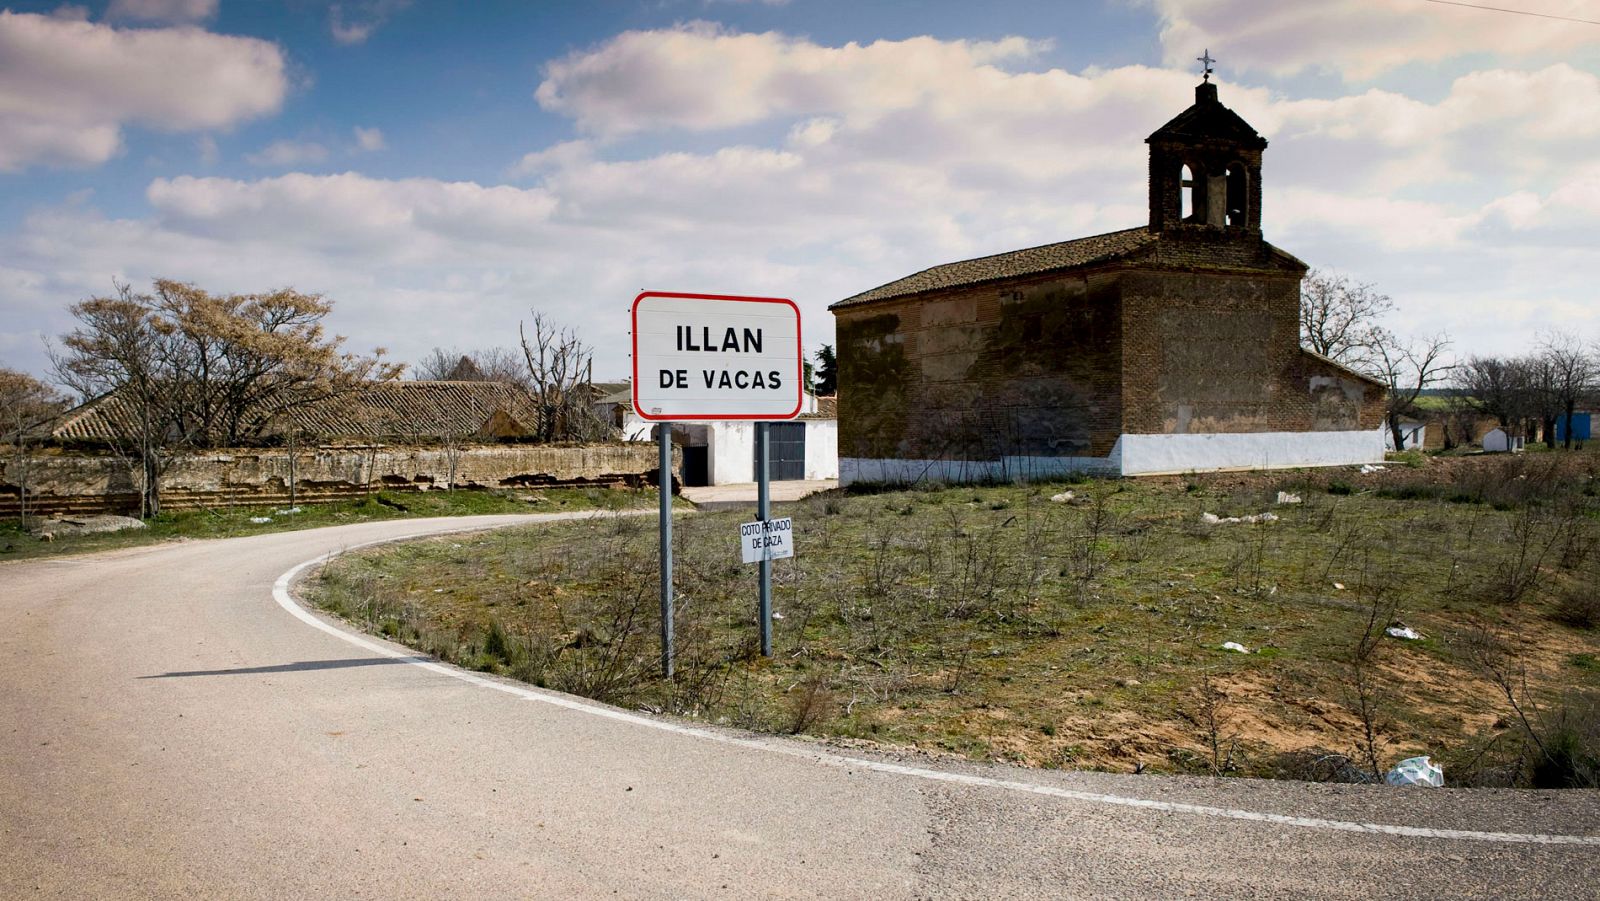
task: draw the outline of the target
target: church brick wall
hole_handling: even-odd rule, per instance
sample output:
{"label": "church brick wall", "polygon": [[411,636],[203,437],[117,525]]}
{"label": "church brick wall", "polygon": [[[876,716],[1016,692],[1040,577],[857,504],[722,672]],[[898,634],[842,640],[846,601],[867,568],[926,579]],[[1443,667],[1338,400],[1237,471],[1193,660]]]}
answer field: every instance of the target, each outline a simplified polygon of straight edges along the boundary
{"label": "church brick wall", "polygon": [[1074,457],[1108,455],[1122,429],[1121,336],[1117,272],[1105,271],[1008,281],[1002,284],[949,291],[837,311],[840,375],[840,453],[841,457],[968,460],[993,460],[1008,456]]}
{"label": "church brick wall", "polygon": [[1008,456],[1105,457],[1121,434],[1232,433],[1374,429],[1382,423],[1383,399],[1380,388],[1299,349],[1299,273],[1289,270],[1179,270],[1127,266],[918,295],[836,311],[840,368],[840,453],[841,457],[989,461]]}

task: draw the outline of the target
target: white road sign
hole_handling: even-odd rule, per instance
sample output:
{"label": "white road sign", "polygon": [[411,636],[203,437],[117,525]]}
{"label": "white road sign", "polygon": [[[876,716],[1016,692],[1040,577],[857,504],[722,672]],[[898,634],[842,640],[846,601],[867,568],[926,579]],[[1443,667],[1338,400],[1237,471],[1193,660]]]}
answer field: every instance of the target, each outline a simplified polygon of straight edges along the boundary
{"label": "white road sign", "polygon": [[794,555],[792,540],[792,518],[786,518],[746,523],[740,525],[740,537],[743,563],[758,563],[765,559],[789,558]]}
{"label": "white road sign", "polygon": [[803,397],[800,316],[798,307],[788,299],[645,292],[636,297],[633,307],[633,408],[641,418],[657,421],[722,419],[737,420],[789,420],[800,414]]}

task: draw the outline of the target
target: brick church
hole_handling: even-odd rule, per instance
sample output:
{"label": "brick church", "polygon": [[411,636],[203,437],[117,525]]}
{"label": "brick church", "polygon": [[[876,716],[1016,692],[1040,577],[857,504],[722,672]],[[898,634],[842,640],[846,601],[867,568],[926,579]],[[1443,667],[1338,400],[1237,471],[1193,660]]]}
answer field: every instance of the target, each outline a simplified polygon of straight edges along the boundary
{"label": "brick church", "polygon": [[936,266],[835,303],[839,369],[839,455],[842,481],[1005,480],[1084,472],[1137,474],[1358,464],[1383,460],[1383,385],[1299,346],[1300,285],[1307,264],[1264,241],[1261,230],[1261,164],[1267,141],[1218,99],[1217,86],[1207,80],[1197,86],[1194,104],[1149,136],[1149,223],[1141,227]]}

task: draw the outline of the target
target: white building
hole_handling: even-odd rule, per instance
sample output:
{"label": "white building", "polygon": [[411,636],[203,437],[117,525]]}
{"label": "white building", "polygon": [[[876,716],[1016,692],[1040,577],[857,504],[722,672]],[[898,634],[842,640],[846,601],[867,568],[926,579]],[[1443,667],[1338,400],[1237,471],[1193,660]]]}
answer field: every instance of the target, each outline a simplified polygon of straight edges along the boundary
{"label": "white building", "polygon": [[[744,421],[699,420],[672,423],[674,442],[683,452],[684,484],[692,486],[748,483],[755,481],[755,422]],[[807,392],[800,415],[796,420],[769,423],[771,460],[770,477],[773,481],[837,479],[839,475],[835,398],[818,398]],[[632,409],[631,389],[624,389],[602,399],[598,404],[601,414],[621,428],[624,441],[654,441],[656,423],[641,418]]]}

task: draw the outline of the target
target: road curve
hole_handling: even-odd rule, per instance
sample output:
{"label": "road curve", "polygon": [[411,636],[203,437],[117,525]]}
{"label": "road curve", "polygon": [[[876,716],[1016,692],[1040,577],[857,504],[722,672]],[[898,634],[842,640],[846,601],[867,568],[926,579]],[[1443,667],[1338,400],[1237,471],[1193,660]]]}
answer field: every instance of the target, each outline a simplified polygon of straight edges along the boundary
{"label": "road curve", "polygon": [[300,563],[359,543],[550,517],[483,517],[384,522],[0,565],[0,895],[7,897],[820,897],[905,898],[977,897],[1591,898],[1600,872],[1600,792],[1435,791],[1039,771],[856,755],[818,744],[741,735],[628,715],[565,698],[442,668],[412,665],[404,648],[316,629],[273,600],[273,583]]}

